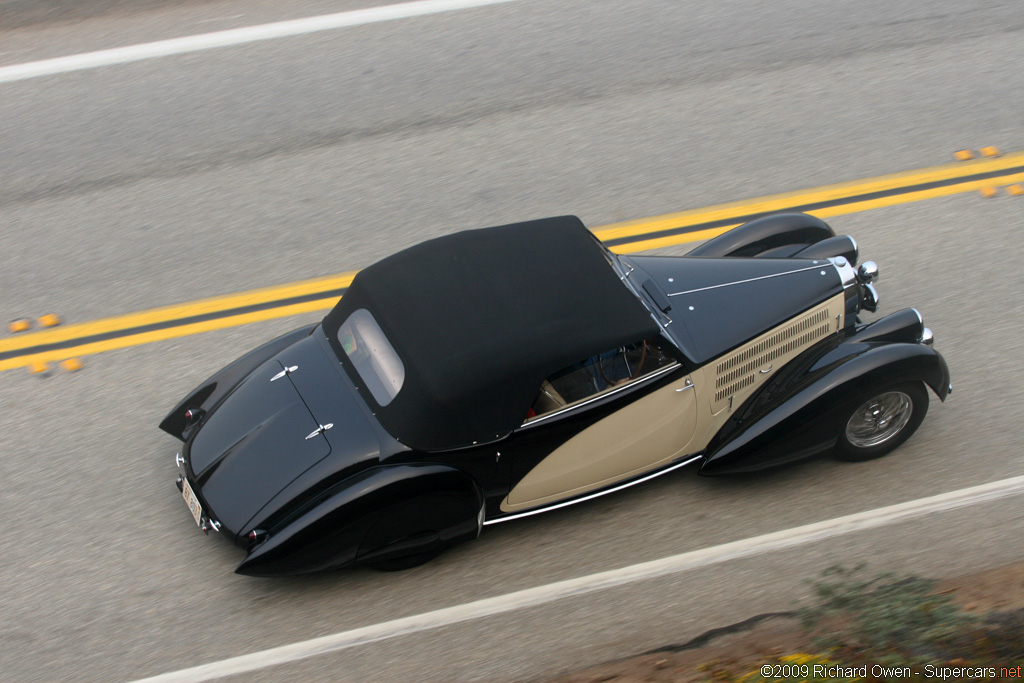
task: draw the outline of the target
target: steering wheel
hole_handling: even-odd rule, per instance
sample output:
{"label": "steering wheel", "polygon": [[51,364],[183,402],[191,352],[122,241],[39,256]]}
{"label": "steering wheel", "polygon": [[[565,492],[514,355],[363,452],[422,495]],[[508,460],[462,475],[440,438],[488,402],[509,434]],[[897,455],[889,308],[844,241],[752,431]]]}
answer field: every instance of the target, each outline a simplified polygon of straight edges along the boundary
{"label": "steering wheel", "polygon": [[[645,363],[648,351],[648,344],[645,339],[642,343],[642,352],[640,361],[635,371],[631,372],[626,379],[617,381],[610,378],[607,374],[603,366],[603,362],[600,356],[598,356],[598,365],[600,373],[609,386],[613,386],[624,381],[631,381],[639,376]],[[623,346],[623,356],[625,360],[626,351]]]}

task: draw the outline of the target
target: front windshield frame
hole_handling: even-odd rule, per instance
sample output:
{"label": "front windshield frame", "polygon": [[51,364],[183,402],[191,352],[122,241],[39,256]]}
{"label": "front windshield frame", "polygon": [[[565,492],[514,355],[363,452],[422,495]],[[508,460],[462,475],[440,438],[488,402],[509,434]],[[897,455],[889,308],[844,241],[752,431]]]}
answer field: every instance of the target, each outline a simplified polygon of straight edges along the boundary
{"label": "front windshield frame", "polygon": [[636,266],[629,259],[616,254],[602,244],[602,248],[607,259],[621,281],[644,307],[652,318],[661,328],[667,329],[673,320],[652,301],[647,293],[643,291],[642,286],[638,286],[630,277],[636,270]]}

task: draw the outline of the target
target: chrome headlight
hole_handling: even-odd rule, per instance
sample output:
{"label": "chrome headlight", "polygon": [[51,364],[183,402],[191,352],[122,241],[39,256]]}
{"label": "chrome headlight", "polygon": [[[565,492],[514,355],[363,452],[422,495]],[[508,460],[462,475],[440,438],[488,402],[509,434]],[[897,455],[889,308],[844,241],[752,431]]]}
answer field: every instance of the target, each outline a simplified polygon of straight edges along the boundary
{"label": "chrome headlight", "polygon": [[861,283],[866,285],[876,281],[879,277],[879,269],[876,263],[872,261],[866,261],[859,266],[857,273],[858,279]]}

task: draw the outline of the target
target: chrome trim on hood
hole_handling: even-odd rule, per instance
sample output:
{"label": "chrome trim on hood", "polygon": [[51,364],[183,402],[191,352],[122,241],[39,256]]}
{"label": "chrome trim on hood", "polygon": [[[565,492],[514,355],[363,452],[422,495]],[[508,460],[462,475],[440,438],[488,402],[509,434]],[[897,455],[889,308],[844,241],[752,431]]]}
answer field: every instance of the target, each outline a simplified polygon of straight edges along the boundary
{"label": "chrome trim on hood", "polygon": [[828,259],[839,273],[844,290],[857,284],[857,272],[845,257],[833,257]]}
{"label": "chrome trim on hood", "polygon": [[785,272],[772,274],[736,281],[676,292],[668,293],[669,297],[688,294],[741,284],[772,278],[789,275],[821,268],[821,261],[813,261],[814,265]]}

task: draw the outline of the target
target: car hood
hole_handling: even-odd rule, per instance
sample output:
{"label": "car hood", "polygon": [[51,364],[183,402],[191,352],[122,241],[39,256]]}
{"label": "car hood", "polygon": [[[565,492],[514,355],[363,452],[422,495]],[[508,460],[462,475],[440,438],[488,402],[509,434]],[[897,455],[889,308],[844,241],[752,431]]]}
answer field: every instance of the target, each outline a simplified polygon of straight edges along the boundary
{"label": "car hood", "polygon": [[702,364],[746,342],[771,328],[843,290],[842,278],[837,270],[828,260],[796,259],[632,256],[622,259],[640,271],[630,277],[640,288],[649,277],[662,291],[672,307],[666,313],[672,321],[666,328],[693,363]]}

